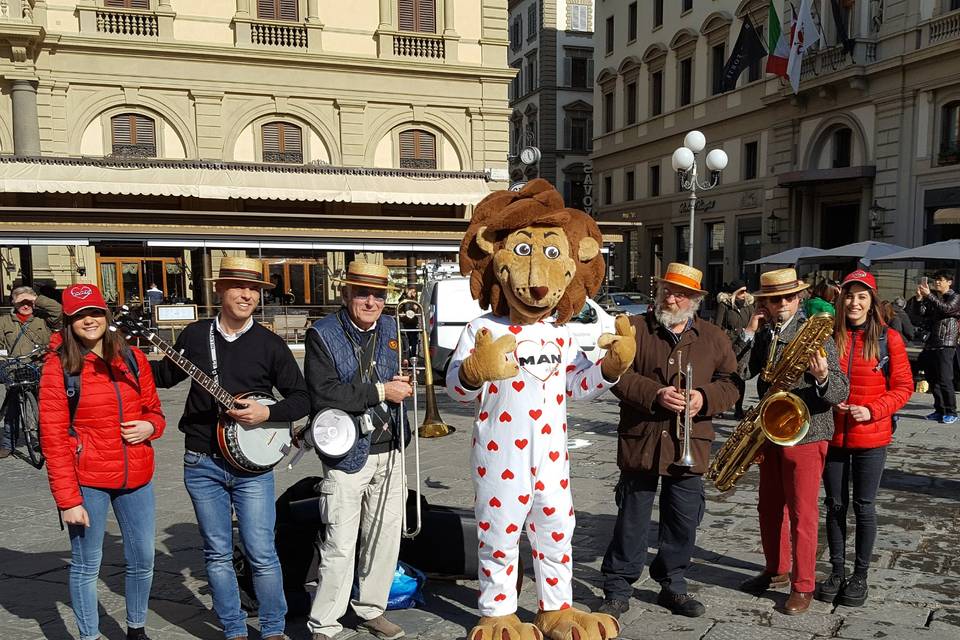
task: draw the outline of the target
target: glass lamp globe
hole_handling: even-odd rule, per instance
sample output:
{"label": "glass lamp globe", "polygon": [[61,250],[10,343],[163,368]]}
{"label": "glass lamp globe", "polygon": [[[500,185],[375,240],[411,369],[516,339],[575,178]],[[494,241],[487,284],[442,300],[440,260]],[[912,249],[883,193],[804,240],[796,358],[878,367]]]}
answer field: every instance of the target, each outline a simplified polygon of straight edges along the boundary
{"label": "glass lamp globe", "polygon": [[695,153],[699,153],[705,148],[706,142],[705,136],[700,132],[695,130],[688,133],[684,139],[684,146],[686,147]]}
{"label": "glass lamp globe", "polygon": [[688,147],[679,147],[674,153],[672,157],[672,167],[675,172],[683,171],[687,171],[694,165],[694,153]]}
{"label": "glass lamp globe", "polygon": [[728,163],[728,156],[722,149],[715,149],[708,153],[706,160],[706,165],[709,171],[720,171],[724,170]]}

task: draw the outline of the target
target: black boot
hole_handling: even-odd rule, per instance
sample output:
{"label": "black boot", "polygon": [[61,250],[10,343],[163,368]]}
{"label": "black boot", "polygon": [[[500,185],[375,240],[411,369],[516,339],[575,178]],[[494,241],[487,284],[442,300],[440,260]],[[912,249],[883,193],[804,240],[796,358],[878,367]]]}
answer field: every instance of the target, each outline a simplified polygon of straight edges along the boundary
{"label": "black boot", "polygon": [[817,593],[815,597],[818,601],[830,603],[834,603],[839,592],[844,588],[845,580],[842,569],[840,572],[834,570],[827,579],[818,585]]}
{"label": "black boot", "polygon": [[705,612],[705,606],[688,594],[677,594],[664,589],[660,591],[657,600],[657,604],[668,609],[674,614],[689,617],[697,617],[702,616]]}
{"label": "black boot", "polygon": [[868,588],[866,575],[854,573],[845,583],[839,593],[837,603],[844,606],[854,607],[858,607],[863,605],[867,597]]}
{"label": "black boot", "polygon": [[127,631],[127,640],[150,640],[146,633],[145,628],[142,627],[138,628],[134,628],[130,627]]}

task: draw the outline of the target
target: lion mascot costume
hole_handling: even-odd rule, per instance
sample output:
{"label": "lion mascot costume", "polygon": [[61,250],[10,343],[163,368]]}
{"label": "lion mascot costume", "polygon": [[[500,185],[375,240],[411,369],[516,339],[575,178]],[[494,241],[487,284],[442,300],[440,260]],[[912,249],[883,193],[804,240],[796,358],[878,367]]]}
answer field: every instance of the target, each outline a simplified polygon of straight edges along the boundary
{"label": "lion mascot costume", "polygon": [[[625,316],[616,320],[617,335],[603,334],[598,345],[608,351],[600,362],[593,364],[578,347],[565,324],[597,292],[604,275],[600,230],[594,220],[582,211],[565,208],[561,195],[546,180],[536,179],[519,192],[494,191],[478,205],[460,248],[460,271],[471,278],[471,295],[491,311],[467,324],[448,368],[447,391],[457,401],[476,404],[471,470],[475,489],[479,544],[480,621],[467,640],[606,640],[618,636],[619,626],[613,617],[572,608],[572,542],[575,520],[569,481],[567,445],[566,401],[592,399],[614,385],[634,358],[636,345],[633,330]],[[533,551],[539,609],[533,624],[522,623],[516,615],[520,534],[524,526]]]}

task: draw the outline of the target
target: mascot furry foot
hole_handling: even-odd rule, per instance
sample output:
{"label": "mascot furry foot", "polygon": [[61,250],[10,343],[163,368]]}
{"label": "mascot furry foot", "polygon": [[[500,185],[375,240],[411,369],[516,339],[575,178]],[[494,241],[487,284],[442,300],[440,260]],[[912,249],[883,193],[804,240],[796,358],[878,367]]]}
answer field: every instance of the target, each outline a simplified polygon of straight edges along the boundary
{"label": "mascot furry foot", "polygon": [[468,640],[543,640],[543,635],[537,627],[532,624],[521,622],[515,614],[492,617],[481,617],[477,625],[468,634]]}
{"label": "mascot furry foot", "polygon": [[607,614],[586,612],[571,608],[558,611],[539,611],[533,623],[549,640],[609,640],[617,637],[619,633],[619,624],[616,619]]}

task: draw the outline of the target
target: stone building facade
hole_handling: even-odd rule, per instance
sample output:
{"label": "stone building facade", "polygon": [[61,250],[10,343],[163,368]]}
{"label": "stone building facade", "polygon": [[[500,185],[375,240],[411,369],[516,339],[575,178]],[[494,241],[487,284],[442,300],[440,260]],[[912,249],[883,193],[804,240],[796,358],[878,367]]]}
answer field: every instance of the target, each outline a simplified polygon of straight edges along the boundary
{"label": "stone building facade", "polygon": [[[960,206],[960,78],[960,2],[949,0],[845,2],[853,53],[844,51],[829,0],[814,1],[814,11],[825,38],[804,59],[798,95],[780,78],[763,73],[764,61],[742,74],[735,90],[724,92],[715,84],[747,15],[767,39],[768,3],[763,0],[653,2],[599,4],[595,37],[596,61],[594,169],[600,219],[638,222],[619,267],[625,276],[646,284],[670,260],[687,260],[688,200],[671,168],[671,155],[691,129],[705,133],[709,150],[722,147],[730,161],[716,190],[700,193],[695,219],[694,264],[706,272],[706,286],[715,292],[724,283],[743,276],[756,282],[757,268],[743,266],[746,261],[798,246],[834,247],[870,238],[910,247],[960,235],[960,217],[947,211]],[[902,269],[880,269],[885,295],[913,290]],[[790,24],[790,3],[784,3],[781,24]],[[636,32],[631,31],[630,16],[640,21]],[[843,270],[849,265],[823,266]]]}

